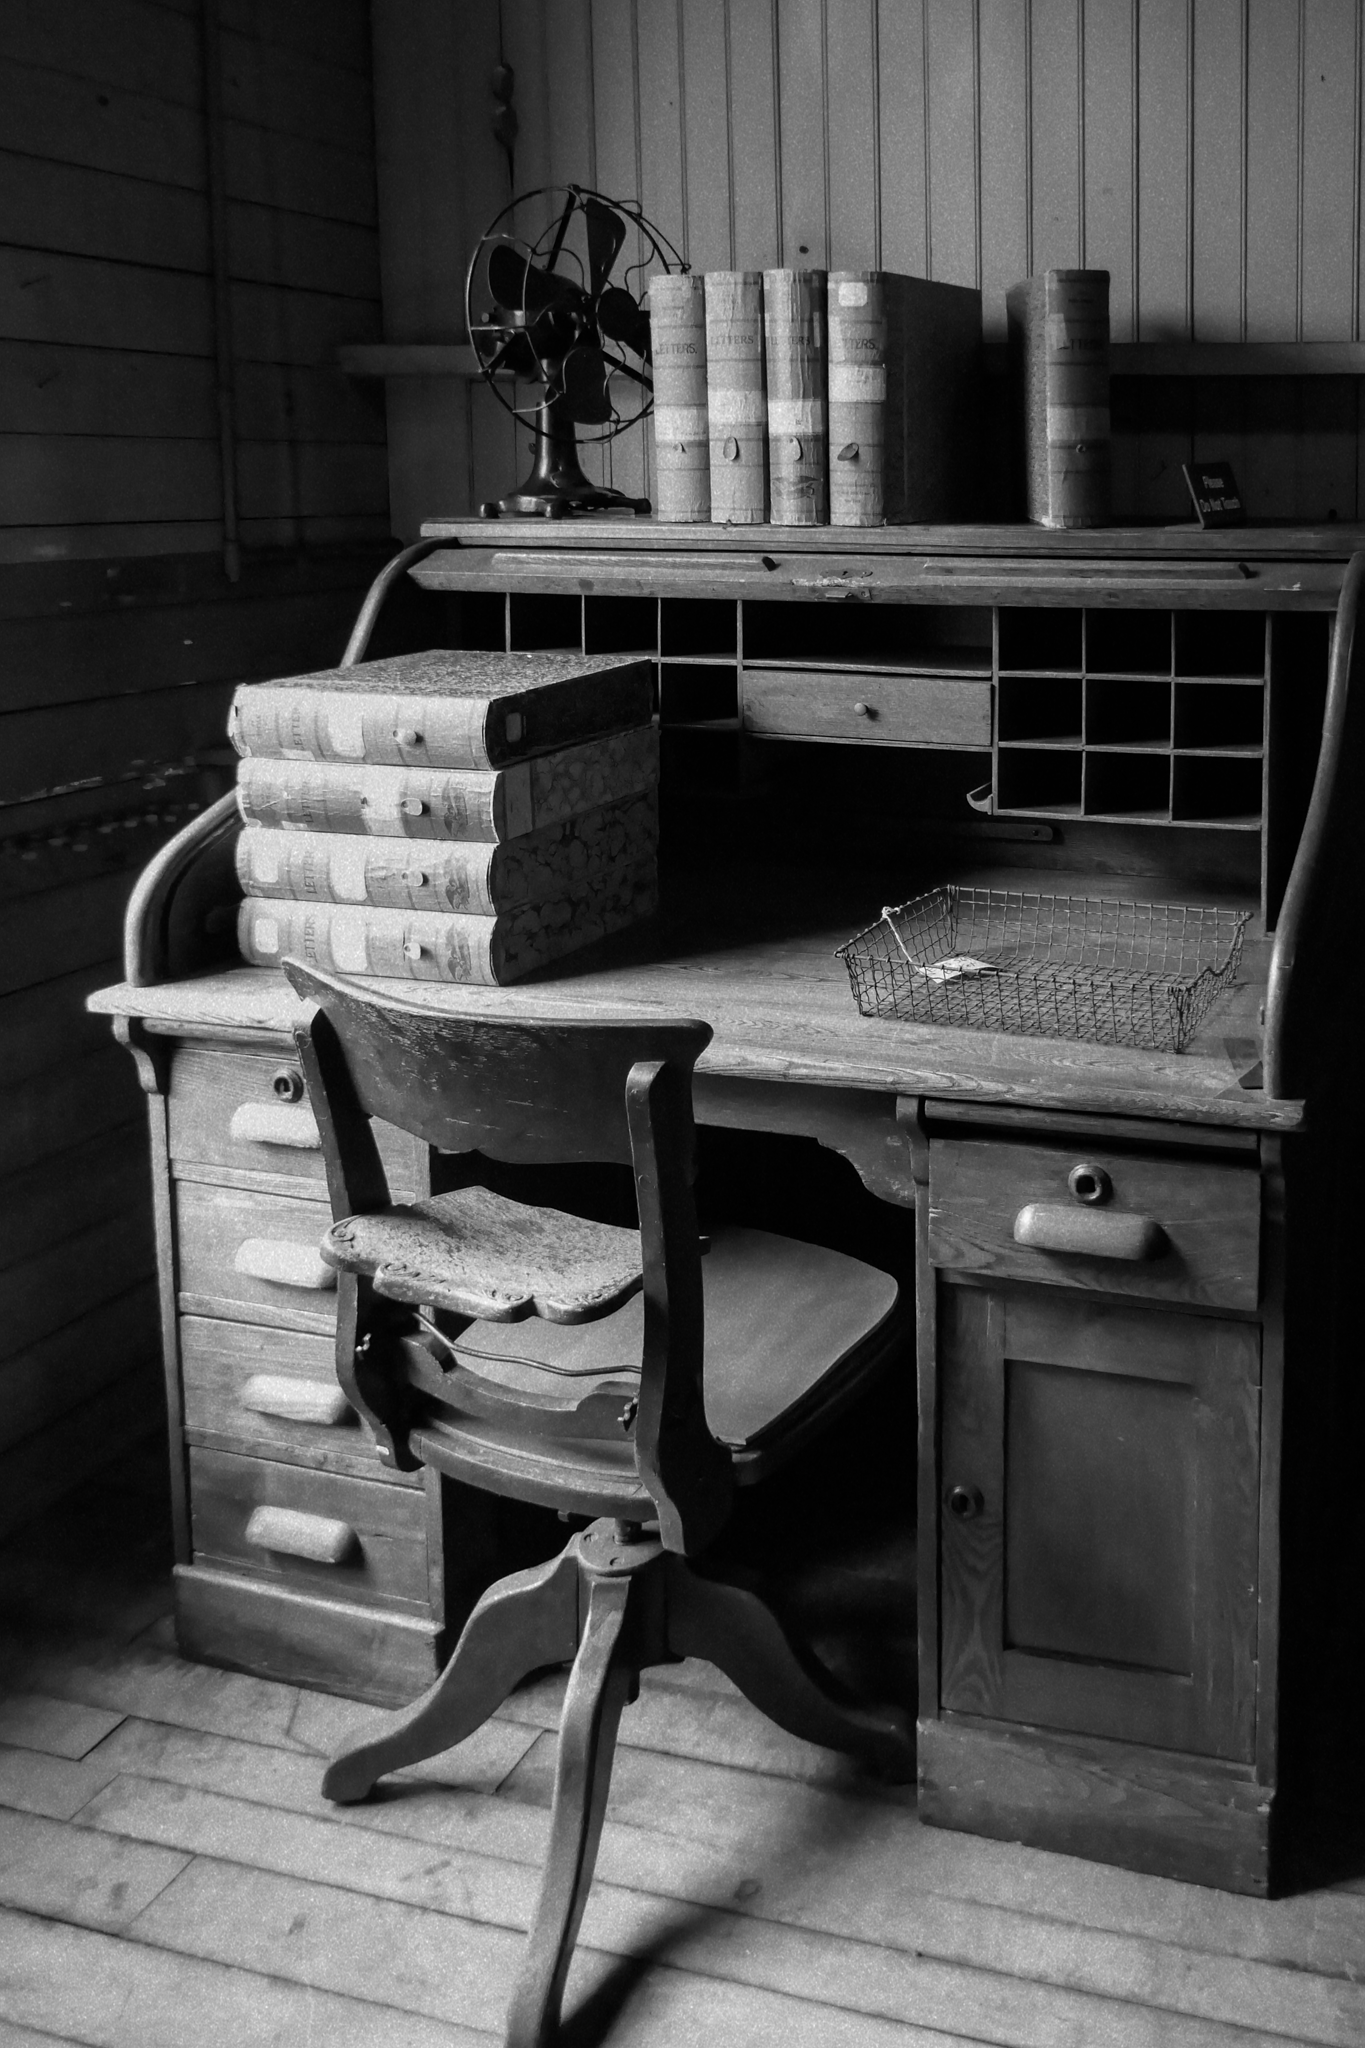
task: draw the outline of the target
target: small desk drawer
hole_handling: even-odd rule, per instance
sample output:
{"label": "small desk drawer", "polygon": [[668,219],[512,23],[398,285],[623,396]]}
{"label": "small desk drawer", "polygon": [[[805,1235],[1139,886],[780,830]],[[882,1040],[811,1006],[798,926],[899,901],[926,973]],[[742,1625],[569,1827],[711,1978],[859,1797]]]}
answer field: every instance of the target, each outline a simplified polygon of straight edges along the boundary
{"label": "small desk drawer", "polygon": [[253,1575],[284,1580],[302,1589],[372,1604],[426,1609],[429,1605],[425,1491],[315,1470],[281,1461],[195,1448],[190,1453],[193,1546],[196,1562],[228,1564]]}
{"label": "small desk drawer", "polygon": [[746,730],[758,735],[949,748],[989,748],[991,741],[991,684],[987,679],[753,667],[744,670],[742,719]]}
{"label": "small desk drawer", "polygon": [[[325,1170],[318,1127],[306,1099],[301,1071],[293,1058],[186,1047],[177,1051],[172,1068],[168,1111],[170,1152],[173,1161],[296,1177],[324,1186]],[[394,1190],[412,1194],[426,1186],[423,1148],[408,1134],[382,1124],[376,1127],[381,1155]]]}
{"label": "small desk drawer", "polygon": [[189,1314],[180,1321],[184,1423],[193,1440],[220,1449],[239,1450],[397,1485],[419,1485],[418,1475],[399,1472],[380,1463],[373,1441],[342,1394],[335,1375],[335,1348],[330,1337]]}
{"label": "small desk drawer", "polygon": [[320,1199],[266,1194],[252,1188],[220,1187],[182,1180],[175,1187],[179,1245],[181,1312],[277,1326],[331,1337],[335,1329],[335,1273],[323,1264],[317,1246],[330,1225],[331,1209]]}
{"label": "small desk drawer", "polygon": [[993,1138],[932,1140],[930,1151],[930,1259],[939,1268],[1251,1312],[1259,1301],[1260,1182],[1253,1166],[1130,1153],[1064,1144],[1024,1144]]}

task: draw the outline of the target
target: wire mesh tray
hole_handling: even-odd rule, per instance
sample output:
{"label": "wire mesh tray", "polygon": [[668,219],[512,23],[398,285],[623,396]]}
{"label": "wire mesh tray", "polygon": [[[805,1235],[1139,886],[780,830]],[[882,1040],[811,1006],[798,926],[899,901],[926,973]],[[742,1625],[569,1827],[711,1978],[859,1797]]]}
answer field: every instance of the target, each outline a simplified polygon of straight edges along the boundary
{"label": "wire mesh tray", "polygon": [[1248,914],[1231,910],[947,886],[883,911],[881,918],[839,949],[863,1015],[1154,1050],[1181,1051],[1237,971]]}

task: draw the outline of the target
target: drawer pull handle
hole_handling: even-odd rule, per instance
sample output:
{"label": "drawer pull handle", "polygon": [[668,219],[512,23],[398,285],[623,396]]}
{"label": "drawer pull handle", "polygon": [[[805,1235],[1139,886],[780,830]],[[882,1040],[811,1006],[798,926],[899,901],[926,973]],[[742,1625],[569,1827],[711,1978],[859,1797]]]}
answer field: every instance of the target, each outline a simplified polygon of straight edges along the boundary
{"label": "drawer pull handle", "polygon": [[945,1497],[945,1503],[949,1512],[956,1520],[964,1522],[975,1519],[984,1509],[984,1497],[980,1489],[974,1485],[958,1484],[950,1488]]}
{"label": "drawer pull handle", "polygon": [[336,1287],[336,1271],[325,1264],[316,1246],[283,1240],[253,1238],[243,1241],[238,1247],[233,1260],[234,1269],[240,1274],[263,1281],[314,1291],[330,1291]]}
{"label": "drawer pull handle", "polygon": [[1160,1224],[1142,1215],[1048,1203],[1030,1203],[1017,1213],[1012,1234],[1016,1243],[1043,1251],[1078,1254],[1136,1262],[1155,1261],[1169,1246]]}
{"label": "drawer pull handle", "polygon": [[359,1546],[354,1528],[340,1520],[279,1506],[258,1506],[252,1512],[245,1528],[245,1542],[256,1548],[299,1557],[322,1564],[339,1565],[347,1562]]}
{"label": "drawer pull handle", "polygon": [[325,1381],[315,1381],[293,1375],[261,1373],[250,1376],[242,1386],[239,1405],[251,1412],[280,1419],[333,1427],[345,1424],[353,1412],[339,1386]]}
{"label": "drawer pull handle", "polygon": [[236,1143],[251,1143],[315,1151],[321,1150],[321,1138],[312,1110],[306,1103],[271,1102],[242,1104],[232,1114],[229,1129],[230,1138]]}

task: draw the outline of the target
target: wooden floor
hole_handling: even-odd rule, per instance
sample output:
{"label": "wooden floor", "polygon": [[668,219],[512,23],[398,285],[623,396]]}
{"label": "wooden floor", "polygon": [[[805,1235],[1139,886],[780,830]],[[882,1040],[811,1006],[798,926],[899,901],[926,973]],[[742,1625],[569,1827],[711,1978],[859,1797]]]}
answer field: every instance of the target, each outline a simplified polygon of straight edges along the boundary
{"label": "wooden floor", "polygon": [[[444,1763],[403,1774],[376,1804],[339,1812],[319,1797],[320,1757],[372,1713],[335,1698],[182,1663],[169,1635],[160,1465],[125,1459],[118,1476],[12,1540],[0,1568],[4,1658],[0,1726],[0,2048],[64,2041],[124,2048],[445,2048],[497,2039],[546,1837],[559,1684],[537,1684]],[[990,2042],[1024,2048],[1248,2048],[1263,2043],[1365,2044],[1365,1880],[1269,1905],[918,1826],[912,1794],[876,1790],[841,1761],[781,1736],[705,1668],[684,1666],[655,1681],[627,1714],[595,1886],[568,1994],[568,2048],[882,2048]]]}

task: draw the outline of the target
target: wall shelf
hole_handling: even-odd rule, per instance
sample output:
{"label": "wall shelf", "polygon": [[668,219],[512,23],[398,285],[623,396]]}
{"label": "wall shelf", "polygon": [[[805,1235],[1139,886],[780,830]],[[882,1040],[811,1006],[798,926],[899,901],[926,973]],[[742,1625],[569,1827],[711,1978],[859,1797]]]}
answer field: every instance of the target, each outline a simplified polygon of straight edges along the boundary
{"label": "wall shelf", "polygon": [[[1365,341],[1205,342],[1183,340],[1111,344],[1111,374],[1126,377],[1180,377],[1365,376]],[[364,377],[451,376],[470,380],[482,375],[472,346],[455,342],[386,342],[345,344],[337,349],[338,365],[349,375]],[[984,353],[987,370],[1003,375],[1008,355],[1004,343],[986,343]]]}

